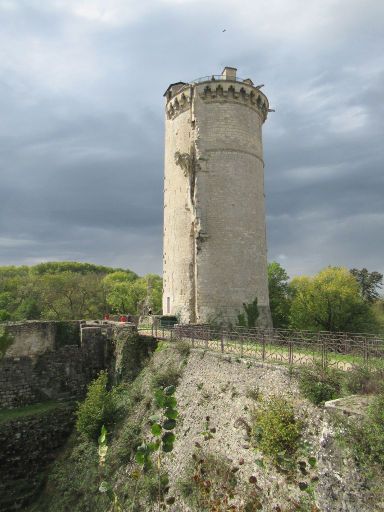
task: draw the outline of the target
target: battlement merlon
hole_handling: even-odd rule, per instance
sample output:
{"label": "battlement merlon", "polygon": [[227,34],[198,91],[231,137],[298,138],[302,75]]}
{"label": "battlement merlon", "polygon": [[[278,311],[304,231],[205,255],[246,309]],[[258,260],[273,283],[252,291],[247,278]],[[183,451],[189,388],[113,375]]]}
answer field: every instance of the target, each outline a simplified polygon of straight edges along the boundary
{"label": "battlement merlon", "polygon": [[270,110],[268,98],[261,91],[262,84],[255,86],[250,78],[242,79],[236,76],[236,68],[225,67],[221,75],[215,75],[203,77],[195,80],[189,83],[181,82],[170,84],[164,94],[166,101],[166,113],[168,119],[176,117],[190,107],[193,94],[198,94],[204,101],[233,101],[244,105],[258,112],[263,123],[264,123]]}

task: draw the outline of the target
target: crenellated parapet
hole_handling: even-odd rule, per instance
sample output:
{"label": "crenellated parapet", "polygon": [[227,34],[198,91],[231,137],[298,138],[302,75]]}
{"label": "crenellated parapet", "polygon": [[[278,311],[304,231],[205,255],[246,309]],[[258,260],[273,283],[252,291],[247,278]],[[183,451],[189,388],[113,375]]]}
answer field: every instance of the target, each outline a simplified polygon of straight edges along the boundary
{"label": "crenellated parapet", "polygon": [[207,102],[233,102],[238,104],[245,105],[256,111],[261,117],[263,123],[266,120],[269,108],[269,104],[265,95],[257,88],[243,82],[225,81],[227,80],[215,81],[217,80],[198,84],[197,91],[201,99]]}
{"label": "crenellated parapet", "polygon": [[206,102],[232,102],[249,107],[259,114],[263,123],[266,119],[269,111],[269,104],[265,95],[256,87],[248,81],[224,80],[218,80],[212,79],[203,82],[187,84],[183,84],[178,90],[170,90],[165,94],[166,98],[166,114],[168,119],[173,119],[190,108],[192,103],[192,98],[194,94],[198,94],[200,98]]}
{"label": "crenellated parapet", "polygon": [[173,97],[170,95],[168,96],[168,100],[166,104],[166,114],[168,119],[173,119],[190,108],[191,106],[191,87],[186,87]]}

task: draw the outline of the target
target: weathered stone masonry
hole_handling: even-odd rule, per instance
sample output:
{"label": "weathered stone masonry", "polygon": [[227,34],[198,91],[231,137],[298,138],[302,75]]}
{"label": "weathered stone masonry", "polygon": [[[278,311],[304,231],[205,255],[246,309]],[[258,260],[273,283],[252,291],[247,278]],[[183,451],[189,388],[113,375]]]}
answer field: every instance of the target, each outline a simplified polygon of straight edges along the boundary
{"label": "weathered stone masonry", "polygon": [[166,102],[164,203],[164,279],[163,314],[179,315],[181,323],[205,323],[213,321],[235,321],[244,303],[251,303],[257,296],[260,314],[259,326],[271,326],[268,292],[264,194],[264,166],[262,148],[261,128],[269,109],[267,97],[249,80],[238,81],[235,68],[226,68],[219,79],[209,78],[188,84],[181,82],[170,85],[165,94]]}
{"label": "weathered stone masonry", "polygon": [[0,361],[0,408],[13,408],[48,400],[52,400],[65,396],[79,397],[84,394],[88,383],[96,376],[99,371],[107,367],[111,354],[111,347],[107,340],[111,333],[111,328],[107,326],[92,326],[82,325],[78,322],[22,322],[5,325],[3,329],[11,341],[5,355]]}
{"label": "weathered stone masonry", "polygon": [[112,379],[116,381],[124,374],[125,378],[133,378],[141,366],[142,362],[154,348],[154,342],[141,340],[134,325],[110,322],[88,323],[78,321],[68,322],[53,322],[31,321],[25,322],[3,324],[3,329],[10,341],[4,357],[0,361],[0,408],[14,408],[49,400],[70,397],[81,398],[85,393],[87,385],[102,369],[108,369]]}

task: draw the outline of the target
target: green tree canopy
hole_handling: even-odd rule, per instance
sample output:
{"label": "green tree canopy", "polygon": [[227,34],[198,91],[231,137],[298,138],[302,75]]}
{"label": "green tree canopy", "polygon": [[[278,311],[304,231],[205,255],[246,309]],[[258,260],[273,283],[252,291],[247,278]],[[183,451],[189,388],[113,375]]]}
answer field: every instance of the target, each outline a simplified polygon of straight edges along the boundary
{"label": "green tree canopy", "polygon": [[[29,267],[25,266],[12,266],[0,267],[0,321],[32,319],[62,319],[101,318],[108,308],[107,296],[113,289],[130,285],[127,290],[120,290],[120,295],[124,295],[126,301],[130,301],[127,308],[123,308],[122,312],[129,311],[137,309],[137,303],[145,298],[146,282],[145,278],[139,278],[132,270],[119,269],[86,263],[64,261],[43,263]],[[153,276],[154,284],[161,282],[161,277]],[[153,294],[158,293],[159,286],[155,285],[153,289]]]}
{"label": "green tree canopy", "polygon": [[357,281],[360,288],[360,292],[364,300],[371,303],[380,298],[379,290],[378,289],[382,287],[383,281],[383,275],[376,271],[370,272],[365,268],[361,269],[361,270],[353,268],[350,271]]}
{"label": "green tree canopy", "polygon": [[291,320],[291,326],[298,329],[340,331],[353,331],[358,332],[375,330],[376,324],[371,308],[361,297],[358,283],[352,274],[344,267],[327,267],[313,277],[306,276],[294,278],[291,282],[290,286],[293,297],[290,316]]}
{"label": "green tree canopy", "polygon": [[276,262],[272,262],[268,264],[268,275],[269,297],[270,307],[274,328],[284,328],[289,326],[289,316],[291,301],[289,292],[288,275],[282,266]]}
{"label": "green tree canopy", "polygon": [[132,279],[120,272],[116,272],[105,277],[103,281],[106,289],[107,300],[112,312],[118,314],[123,313],[140,314],[143,307],[144,303],[148,303],[151,309],[153,314],[161,313],[162,293],[162,280],[160,276],[153,274],[147,274],[146,276],[135,279]]}

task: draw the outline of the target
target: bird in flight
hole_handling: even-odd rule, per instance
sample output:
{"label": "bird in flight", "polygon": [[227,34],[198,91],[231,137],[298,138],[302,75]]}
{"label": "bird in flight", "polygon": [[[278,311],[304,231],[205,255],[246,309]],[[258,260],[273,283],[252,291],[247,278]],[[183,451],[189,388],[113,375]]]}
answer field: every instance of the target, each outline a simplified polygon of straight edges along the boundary
{"label": "bird in flight", "polygon": [[226,29],[223,29],[222,32],[226,32]]}

